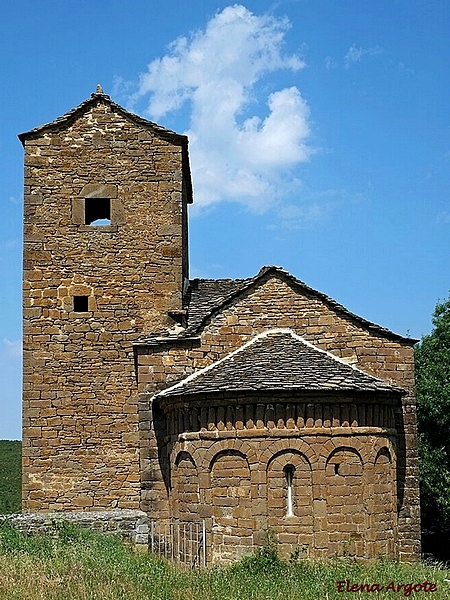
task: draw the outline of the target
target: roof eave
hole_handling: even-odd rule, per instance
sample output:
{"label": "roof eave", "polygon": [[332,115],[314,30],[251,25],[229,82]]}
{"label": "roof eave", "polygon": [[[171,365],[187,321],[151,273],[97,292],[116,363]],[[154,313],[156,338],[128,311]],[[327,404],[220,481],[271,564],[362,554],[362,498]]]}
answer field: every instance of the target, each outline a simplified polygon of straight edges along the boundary
{"label": "roof eave", "polygon": [[143,127],[151,129],[158,135],[180,144],[187,149],[188,143],[188,137],[165,128],[138,115],[130,112],[119,105],[112,101],[109,95],[102,93],[93,93],[90,97],[66,113],[51,122],[39,126],[33,129],[18,135],[19,140],[23,143],[28,139],[35,139],[47,132],[56,129],[62,128],[68,125],[78,118],[79,115],[96,102],[101,101],[109,105],[123,116],[133,122]]}
{"label": "roof eave", "polygon": [[372,333],[384,336],[389,339],[413,346],[421,340],[405,337],[355,314],[327,295],[312,288],[280,267],[272,266],[263,266],[258,273],[252,278],[243,282],[242,286],[237,289],[221,302],[211,308],[201,321],[190,333],[197,333],[201,331],[203,327],[210,317],[217,313],[245,291],[254,286],[266,276],[271,274],[282,278],[290,282],[292,285],[301,289],[305,292],[318,298],[335,311],[339,312],[347,318],[358,323]]}
{"label": "roof eave", "polygon": [[396,398],[406,395],[408,392],[402,388],[392,386],[391,389],[365,389],[345,387],[339,388],[326,388],[316,389],[295,387],[285,388],[269,388],[259,389],[255,387],[244,387],[237,389],[228,388],[221,390],[204,390],[187,392],[177,391],[166,393],[164,389],[153,396],[154,399],[169,400],[179,399],[182,400],[201,398],[205,396],[226,398],[239,397],[243,395],[249,398],[253,395],[266,395],[272,398],[275,393],[280,397],[290,397],[294,394],[300,397],[327,397],[332,396],[339,397],[341,402],[342,395],[360,396],[369,395],[370,397],[377,396]]}

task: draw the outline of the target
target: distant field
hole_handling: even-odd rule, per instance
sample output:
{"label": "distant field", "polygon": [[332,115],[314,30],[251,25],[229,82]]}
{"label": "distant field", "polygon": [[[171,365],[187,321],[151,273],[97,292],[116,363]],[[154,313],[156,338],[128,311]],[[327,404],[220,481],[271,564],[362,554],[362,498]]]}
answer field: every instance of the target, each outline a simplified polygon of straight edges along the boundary
{"label": "distant field", "polygon": [[16,441],[0,440],[0,514],[19,512],[21,509],[21,441]]}

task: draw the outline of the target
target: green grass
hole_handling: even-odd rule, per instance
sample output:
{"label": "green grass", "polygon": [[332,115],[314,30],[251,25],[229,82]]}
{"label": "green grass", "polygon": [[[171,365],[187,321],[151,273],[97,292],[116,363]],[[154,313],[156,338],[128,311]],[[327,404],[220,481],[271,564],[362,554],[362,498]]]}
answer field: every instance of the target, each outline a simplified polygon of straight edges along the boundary
{"label": "green grass", "polygon": [[21,441],[16,441],[0,440],[0,514],[16,512],[20,512],[21,508]]}
{"label": "green grass", "polygon": [[[28,537],[4,526],[0,530],[0,599],[25,600],[232,600],[335,600],[345,598],[364,598],[391,599],[408,597],[445,599],[450,598],[450,572],[437,566],[418,564],[411,566],[386,561],[364,566],[348,561],[317,562],[288,564],[277,559],[273,552],[262,552],[227,568],[213,568],[191,571],[146,554],[136,554],[115,538],[83,530],[70,525],[61,525],[50,535]],[[355,593],[337,592],[337,581],[347,579],[354,583],[378,583],[386,587],[392,580],[397,584],[419,583],[427,580],[437,585],[437,593],[413,592],[409,597],[403,592]]]}
{"label": "green grass", "polygon": [[[392,562],[380,562],[369,565],[357,564],[351,561],[309,562],[284,563],[277,558],[274,547],[270,545],[255,555],[229,567],[190,571],[147,554],[136,554],[115,538],[83,530],[68,524],[56,526],[51,534],[28,537],[5,525],[0,526],[0,600],[266,600],[335,600],[349,598],[401,599],[407,597],[417,599],[423,598],[450,599],[450,571],[438,566],[420,564],[404,565]],[[0,513],[20,511],[20,442],[0,441]],[[413,592],[407,596],[408,587],[397,592],[338,592],[338,582],[348,580],[353,584],[378,584],[385,587],[391,583],[408,585],[428,581],[437,584],[437,593]]]}

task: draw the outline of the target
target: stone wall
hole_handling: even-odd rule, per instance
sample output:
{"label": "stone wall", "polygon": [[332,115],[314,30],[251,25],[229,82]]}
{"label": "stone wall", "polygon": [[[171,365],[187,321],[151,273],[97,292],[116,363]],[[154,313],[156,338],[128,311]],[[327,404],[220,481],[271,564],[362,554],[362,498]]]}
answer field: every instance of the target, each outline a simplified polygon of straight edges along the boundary
{"label": "stone wall", "polygon": [[[157,423],[164,420],[153,417],[152,410],[161,413],[158,406],[149,406],[149,401],[154,393],[225,356],[263,331],[280,327],[288,328],[323,350],[327,350],[368,373],[388,381],[407,390],[401,405],[389,407],[389,426],[396,439],[395,457],[389,450],[390,463],[397,474],[397,481],[389,483],[398,503],[398,545],[391,540],[389,553],[397,552],[400,559],[406,560],[420,556],[420,535],[414,392],[413,352],[412,343],[392,334],[368,327],[313,294],[306,293],[279,277],[267,277],[213,315],[201,331],[198,340],[136,348],[139,372],[142,443],[143,488],[141,508],[164,519],[170,516],[170,482],[164,473],[167,449],[161,441],[168,432],[157,428]],[[228,419],[225,406],[215,408],[208,400],[208,406],[186,407],[176,415],[169,415],[169,419],[180,419],[180,431],[190,428],[182,419],[193,418],[193,411],[197,411],[198,431],[204,426],[219,430],[210,433],[215,436],[232,435],[226,432]],[[333,407],[325,399],[320,402],[321,418],[327,420],[326,411],[336,420],[336,425],[347,427],[347,435],[357,435],[348,422],[353,419],[351,411],[359,410],[357,406]],[[254,428],[267,430],[265,421],[278,419],[276,410],[286,413],[278,418],[289,420],[287,404],[283,407],[271,406],[274,416],[262,415],[263,426]],[[372,410],[370,426],[376,426],[376,414],[388,409],[381,407],[366,408],[365,416],[356,416],[362,424]],[[237,421],[247,418],[236,414],[243,407],[235,407],[234,417]],[[315,434],[305,429],[298,435]],[[259,420],[254,406],[254,419]],[[316,419],[311,415],[305,414],[305,418]],[[372,437],[365,440],[370,446]],[[352,445],[347,437],[346,445]],[[262,434],[255,431],[254,437]],[[392,515],[387,520],[394,521]]]}
{"label": "stone wall", "polygon": [[[209,562],[228,562],[251,552],[264,542],[263,532],[270,530],[276,534],[282,556],[287,558],[298,549],[306,557],[355,556],[368,559],[380,556],[397,559],[399,555],[396,504],[396,449],[397,433],[393,426],[393,398],[383,400],[369,395],[362,398],[348,396],[321,398],[326,404],[313,397],[300,402],[294,396],[272,399],[267,395],[250,398],[252,394],[224,397],[199,396],[193,405],[217,405],[205,426],[189,427],[190,432],[175,434],[176,426],[186,427],[186,420],[168,417],[174,428],[171,433],[171,474],[172,496],[169,501],[172,516],[184,520],[205,518],[209,534]],[[323,417],[332,413],[333,400],[346,418],[339,421]],[[286,468],[292,469],[290,508],[288,501]],[[348,419],[350,405],[360,406],[353,419]],[[287,420],[273,418],[277,411],[282,416],[282,401]],[[195,412],[185,406],[182,412]],[[358,421],[358,414],[364,414],[364,420]],[[225,418],[216,419],[221,412]]]}
{"label": "stone wall", "polygon": [[0,515],[0,523],[8,523],[18,530],[31,535],[41,533],[51,533],[65,522],[95,530],[120,536],[124,540],[130,543],[137,549],[148,549],[148,538],[149,528],[147,515],[140,510],[124,510],[104,511],[98,512],[94,511],[88,512],[44,513],[25,513],[6,515]]}
{"label": "stone wall", "polygon": [[[83,510],[139,507],[140,487],[138,408],[132,342],[144,332],[175,325],[167,312],[181,310],[183,279],[187,274],[186,184],[183,173],[187,139],[142,124],[111,103],[108,97],[98,93],[67,117],[21,136],[25,149],[23,459],[23,510]],[[104,226],[87,223],[86,211],[101,209],[106,202],[110,209],[110,223]],[[82,308],[76,306],[76,298],[82,298]]]}

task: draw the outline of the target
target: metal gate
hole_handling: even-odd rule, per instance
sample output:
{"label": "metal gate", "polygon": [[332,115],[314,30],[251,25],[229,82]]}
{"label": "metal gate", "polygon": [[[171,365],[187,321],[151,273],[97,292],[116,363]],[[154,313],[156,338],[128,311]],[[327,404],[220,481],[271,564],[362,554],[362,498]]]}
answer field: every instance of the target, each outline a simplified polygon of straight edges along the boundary
{"label": "metal gate", "polygon": [[153,553],[168,559],[188,565],[192,568],[197,567],[206,566],[206,525],[204,520],[200,522],[191,522],[173,521],[169,523],[160,523],[156,521],[150,521],[150,529],[149,550]]}

